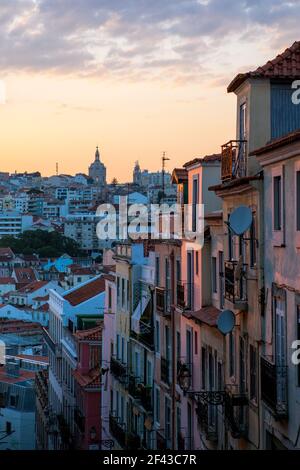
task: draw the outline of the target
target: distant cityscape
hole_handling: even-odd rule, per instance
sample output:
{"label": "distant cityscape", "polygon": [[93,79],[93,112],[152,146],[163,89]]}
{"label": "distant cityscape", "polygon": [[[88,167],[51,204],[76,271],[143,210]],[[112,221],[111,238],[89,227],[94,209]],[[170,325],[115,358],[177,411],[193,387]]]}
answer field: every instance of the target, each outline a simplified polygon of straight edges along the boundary
{"label": "distant cityscape", "polygon": [[[198,156],[169,172],[165,168],[167,157],[162,154],[162,167],[156,173],[141,169],[138,162],[134,164],[132,181],[122,184],[106,181],[106,172],[98,147],[87,174],[43,176],[39,173],[0,173],[0,363],[0,450],[156,450],[160,451],[221,450],[300,449],[300,363],[298,359],[300,344],[300,107],[293,102],[294,80],[300,80],[300,42],[296,42],[279,55],[254,71],[236,74],[226,90],[236,95],[236,134],[212,154]],[[197,233],[197,207],[204,206],[203,246],[185,236],[150,239],[123,240],[119,238],[103,240],[97,236],[98,205],[111,203],[118,209],[121,196],[127,196],[129,203],[179,205],[181,216],[187,204],[192,208],[191,223]]]}

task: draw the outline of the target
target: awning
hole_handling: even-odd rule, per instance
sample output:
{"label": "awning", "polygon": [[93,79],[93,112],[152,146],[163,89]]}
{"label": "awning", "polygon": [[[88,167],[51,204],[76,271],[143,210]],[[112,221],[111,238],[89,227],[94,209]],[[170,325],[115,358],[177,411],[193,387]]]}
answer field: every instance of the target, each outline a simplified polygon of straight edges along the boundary
{"label": "awning", "polygon": [[131,318],[131,328],[136,334],[140,334],[140,320],[148,305],[150,300],[150,297],[143,296],[135,310]]}

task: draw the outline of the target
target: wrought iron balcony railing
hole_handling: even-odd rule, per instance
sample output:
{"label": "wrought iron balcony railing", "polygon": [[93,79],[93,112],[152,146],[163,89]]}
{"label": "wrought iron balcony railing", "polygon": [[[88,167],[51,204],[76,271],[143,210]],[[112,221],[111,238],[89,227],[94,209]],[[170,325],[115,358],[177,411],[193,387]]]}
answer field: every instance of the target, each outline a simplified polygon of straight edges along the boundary
{"label": "wrought iron balcony railing", "polygon": [[119,360],[113,356],[111,356],[110,367],[110,371],[114,377],[120,381],[123,385],[126,382],[127,378],[127,367]]}
{"label": "wrought iron balcony railing", "polygon": [[169,316],[170,314],[171,300],[171,293],[169,289],[164,288],[160,287],[156,287],[156,309],[160,314],[164,316]]}
{"label": "wrought iron balcony railing", "polygon": [[243,177],[247,175],[247,152],[246,154],[247,140],[232,140],[223,145],[222,144],[221,157],[221,178],[223,182],[233,180],[231,179],[239,178]]}
{"label": "wrought iron balcony railing", "polygon": [[136,333],[135,331],[131,330],[131,337],[133,338],[144,345],[148,348],[152,350],[154,350],[154,329],[152,325],[144,323],[145,322],[140,321],[140,333]]}
{"label": "wrought iron balcony railing", "polygon": [[139,401],[142,407],[147,411],[151,411],[152,409],[152,387],[144,384],[145,383],[142,383],[140,379],[132,375],[129,377],[128,388],[129,394],[135,399]]}
{"label": "wrought iron balcony railing", "polygon": [[226,389],[219,391],[188,392],[197,402],[197,412],[199,423],[206,435],[208,439],[217,439],[217,412],[212,408],[219,406],[223,407],[223,414],[225,422],[229,429],[233,438],[247,437],[248,425],[248,400],[245,394],[232,393]]}
{"label": "wrought iron balcony railing", "polygon": [[111,414],[109,416],[109,426],[111,435],[115,438],[119,445],[123,448],[125,448],[126,444],[125,445],[126,439],[126,434],[121,423],[120,422],[119,418],[116,417]]}
{"label": "wrought iron balcony railing", "polygon": [[247,305],[247,280],[246,276],[247,270],[247,265],[238,261],[226,261],[225,264],[224,278],[225,282],[225,298],[234,304],[239,304],[238,307],[242,307],[242,305]]}
{"label": "wrought iron balcony railing", "polygon": [[288,369],[286,365],[278,365],[272,361],[272,358],[265,357],[261,357],[261,393],[262,399],[272,412],[277,419],[283,419],[288,417]]}
{"label": "wrought iron balcony railing", "polygon": [[194,303],[195,293],[197,293],[197,287],[193,282],[183,281],[179,281],[177,284],[176,294],[177,292],[176,304],[180,309],[185,310],[192,310],[194,307]]}
{"label": "wrought iron balcony railing", "polygon": [[161,357],[161,380],[165,383],[169,385],[170,383],[171,368],[170,367],[170,361],[163,357]]}

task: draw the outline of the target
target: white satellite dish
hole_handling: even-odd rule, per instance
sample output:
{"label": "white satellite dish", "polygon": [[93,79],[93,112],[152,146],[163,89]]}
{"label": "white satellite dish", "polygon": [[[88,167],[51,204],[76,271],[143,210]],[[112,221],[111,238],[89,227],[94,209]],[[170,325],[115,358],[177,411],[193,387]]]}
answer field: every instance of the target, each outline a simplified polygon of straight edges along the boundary
{"label": "white satellite dish", "polygon": [[253,218],[252,213],[250,208],[244,205],[240,206],[231,213],[229,219],[229,226],[232,231],[237,235],[241,235],[245,233],[250,227],[252,223]]}
{"label": "white satellite dish", "polygon": [[233,329],[235,325],[235,317],[234,313],[230,310],[225,310],[220,313],[220,314],[217,321],[217,326],[220,332],[225,335],[229,334]]}

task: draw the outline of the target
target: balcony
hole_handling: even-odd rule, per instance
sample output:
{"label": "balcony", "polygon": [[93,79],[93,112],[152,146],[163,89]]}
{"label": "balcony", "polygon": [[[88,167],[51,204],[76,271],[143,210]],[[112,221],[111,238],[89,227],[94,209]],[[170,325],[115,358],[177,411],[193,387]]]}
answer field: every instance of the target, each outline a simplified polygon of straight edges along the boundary
{"label": "balcony", "polygon": [[195,292],[197,296],[197,293],[198,287],[192,282],[183,281],[179,281],[177,284],[176,293],[176,305],[182,310],[191,310],[194,308],[194,304]]}
{"label": "balcony", "polygon": [[127,378],[127,369],[125,365],[114,357],[112,356],[111,355],[110,367],[110,371],[113,376],[121,383],[123,384],[126,382]]}
{"label": "balcony", "polygon": [[140,332],[139,334],[132,330],[131,331],[131,337],[135,339],[137,341],[141,343],[148,348],[152,350],[154,350],[154,333],[153,326],[149,324],[143,323],[145,322],[140,321]]}
{"label": "balcony", "polygon": [[128,389],[129,393],[134,399],[139,401],[142,407],[147,411],[151,411],[152,409],[152,387],[150,386],[144,385],[144,384],[140,382],[139,378],[133,377],[135,376],[130,376],[129,379],[129,384]]}
{"label": "balcony", "polygon": [[229,181],[234,179],[243,177],[247,175],[247,158],[246,151],[247,141],[243,140],[232,140],[223,145],[222,144],[221,157],[221,176],[222,182]]}
{"label": "balcony", "polygon": [[243,310],[247,310],[247,278],[246,280],[247,264],[241,264],[237,261],[225,261],[225,270],[224,274],[225,282],[225,298],[233,304],[236,309]]}
{"label": "balcony", "polygon": [[170,307],[171,301],[170,290],[164,289],[166,288],[157,287],[156,290],[156,309],[161,315],[166,316],[170,316]]}
{"label": "balcony", "polygon": [[111,435],[115,438],[119,445],[123,448],[125,448],[126,435],[121,423],[119,422],[119,418],[116,417],[111,414],[110,413],[109,420],[109,426]]}
{"label": "balcony", "polygon": [[277,420],[284,419],[288,417],[288,376],[287,372],[288,372],[287,366],[277,365],[271,361],[271,358],[261,357],[261,393],[262,399],[270,409]]}
{"label": "balcony", "polygon": [[161,357],[161,379],[164,383],[169,385],[170,383],[170,361],[163,357]]}
{"label": "balcony", "polygon": [[216,410],[217,412],[216,406],[212,405],[200,400],[197,405],[196,411],[199,425],[207,440],[216,442],[218,438],[217,425],[217,415]]}

